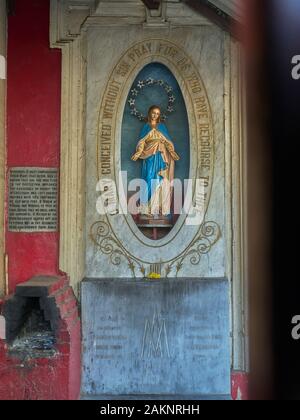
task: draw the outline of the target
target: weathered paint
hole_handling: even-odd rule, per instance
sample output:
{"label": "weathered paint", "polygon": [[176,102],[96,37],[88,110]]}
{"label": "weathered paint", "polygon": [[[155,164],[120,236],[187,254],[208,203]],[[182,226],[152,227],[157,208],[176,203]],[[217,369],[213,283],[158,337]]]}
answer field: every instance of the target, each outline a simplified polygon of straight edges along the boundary
{"label": "weathered paint", "polygon": [[[61,56],[59,51],[51,50],[49,46],[49,1],[31,0],[15,0],[14,5],[14,14],[8,19],[8,76],[7,111],[7,168],[18,166],[59,167],[60,132]],[[50,234],[44,233],[30,234],[14,233],[6,232],[6,252],[9,257],[8,271],[10,292],[14,291],[16,285],[27,280],[34,275],[43,274],[58,274],[58,252],[59,238],[58,233]]]}
{"label": "weathered paint", "polygon": [[232,372],[231,377],[232,389],[231,394],[232,392],[232,399],[235,400],[248,400],[249,398],[249,377],[248,373],[244,372]]}
{"label": "weathered paint", "polygon": [[[14,14],[9,17],[8,38],[8,84],[7,107],[7,169],[18,166],[59,168],[60,154],[60,130],[61,56],[59,51],[51,50],[49,46],[49,0],[15,0],[14,5]],[[75,399],[79,398],[80,382],[80,349],[81,345],[80,324],[74,295],[65,278],[63,287],[60,278],[57,285],[66,289],[66,297],[63,293],[57,294],[57,305],[59,309],[61,321],[57,347],[58,356],[54,358],[41,358],[28,360],[24,362],[8,355],[6,341],[0,338],[0,399],[20,400],[37,399],[51,400],[62,399]],[[39,233],[31,234],[6,232],[6,252],[9,257],[8,271],[9,279],[9,291],[14,292],[17,284],[22,283],[35,275],[59,275],[58,263],[59,233]],[[0,302],[0,313],[4,301]]]}

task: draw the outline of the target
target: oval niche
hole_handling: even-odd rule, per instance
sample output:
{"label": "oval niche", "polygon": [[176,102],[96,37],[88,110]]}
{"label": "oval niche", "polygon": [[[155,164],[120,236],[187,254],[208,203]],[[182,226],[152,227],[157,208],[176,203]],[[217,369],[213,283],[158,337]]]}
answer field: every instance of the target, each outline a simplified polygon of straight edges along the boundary
{"label": "oval niche", "polygon": [[[184,201],[184,180],[189,178],[190,166],[190,141],[188,117],[185,102],[179,84],[170,70],[163,64],[156,62],[147,65],[139,72],[129,91],[123,116],[121,136],[121,170],[127,173],[127,187],[128,210],[139,229],[147,238],[154,240],[162,239],[173,229],[180,215]],[[152,110],[149,117],[149,109],[154,106],[158,108]],[[160,121],[158,118],[160,112]]]}

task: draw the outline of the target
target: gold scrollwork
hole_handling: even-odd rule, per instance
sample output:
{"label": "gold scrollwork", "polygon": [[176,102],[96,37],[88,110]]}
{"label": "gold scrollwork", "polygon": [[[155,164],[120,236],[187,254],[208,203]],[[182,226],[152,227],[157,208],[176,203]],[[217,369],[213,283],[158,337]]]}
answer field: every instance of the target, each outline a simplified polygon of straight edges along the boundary
{"label": "gold scrollwork", "polygon": [[98,247],[102,253],[109,256],[110,261],[113,265],[117,266],[121,265],[122,258],[125,258],[132,273],[133,277],[136,277],[135,272],[135,265],[133,261],[126,252],[120,244],[114,237],[110,228],[108,224],[103,221],[98,221],[93,224],[91,228],[90,235],[92,240]]}
{"label": "gold scrollwork", "polygon": [[195,239],[188,248],[183,255],[173,260],[173,262],[168,266],[167,273],[167,277],[171,272],[176,264],[176,278],[179,272],[182,268],[185,260],[189,258],[190,263],[193,265],[197,265],[200,263],[202,256],[209,253],[213,246],[213,245],[217,243],[221,236],[221,230],[218,224],[214,222],[210,221],[202,224],[199,235]]}
{"label": "gold scrollwork", "polygon": [[[189,259],[190,264],[195,265],[199,264],[203,255],[208,254],[214,245],[217,243],[221,236],[221,229],[217,223],[211,221],[202,223],[199,235],[197,236],[184,253],[170,261],[167,262],[159,261],[158,265],[165,278],[170,277],[170,274],[175,271],[175,277],[178,277],[178,273],[181,271],[185,261]],[[141,261],[129,254],[119,241],[115,237],[109,225],[103,221],[98,221],[92,225],[90,235],[91,239],[100,250],[101,252],[109,257],[111,264],[117,266],[121,265],[123,258],[127,262],[133,277],[136,278],[136,269],[137,267],[144,277],[146,276],[146,271],[145,264],[149,265],[150,272],[153,264]]]}

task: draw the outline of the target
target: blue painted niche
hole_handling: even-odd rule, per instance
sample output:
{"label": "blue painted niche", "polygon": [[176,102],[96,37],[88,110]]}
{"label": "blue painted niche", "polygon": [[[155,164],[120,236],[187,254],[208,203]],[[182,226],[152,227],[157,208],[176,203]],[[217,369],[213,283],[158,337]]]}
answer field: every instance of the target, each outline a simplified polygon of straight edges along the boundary
{"label": "blue painted niche", "polygon": [[[135,116],[131,115],[131,110],[128,101],[131,95],[130,93],[140,80],[145,80],[149,78],[156,80],[162,80],[168,84],[173,88],[176,99],[174,107],[176,111],[168,115],[168,119],[165,121],[175,146],[176,151],[180,157],[180,161],[177,161],[175,167],[175,178],[183,180],[189,178],[190,158],[190,142],[188,118],[184,99],[179,85],[176,79],[172,73],[165,65],[156,62],[146,65],[139,73],[129,91],[124,112],[122,124],[121,153],[121,170],[128,172],[128,182],[136,178],[140,178],[142,162],[140,160],[133,162],[131,158],[135,151],[140,131],[145,123],[138,120]],[[150,87],[144,87],[137,97],[136,104],[138,110],[146,115],[149,108],[153,105],[159,106],[166,111],[168,104],[168,98],[167,94],[163,88],[158,86],[152,86]]]}

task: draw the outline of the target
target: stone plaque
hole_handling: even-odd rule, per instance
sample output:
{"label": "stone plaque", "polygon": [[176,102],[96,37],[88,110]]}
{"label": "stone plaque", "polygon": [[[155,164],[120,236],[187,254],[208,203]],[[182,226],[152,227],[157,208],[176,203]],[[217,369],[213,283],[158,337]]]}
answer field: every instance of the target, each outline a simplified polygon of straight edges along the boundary
{"label": "stone plaque", "polygon": [[11,168],[9,175],[9,231],[16,232],[54,232],[58,230],[57,216],[58,210],[58,171],[54,168]]}
{"label": "stone plaque", "polygon": [[132,395],[145,396],[196,397],[230,396],[230,356],[229,301],[228,282],[224,279],[199,280],[193,279],[130,280],[126,279],[94,280],[85,279],[82,285],[83,354],[83,374],[82,391],[85,396],[128,396]]}

